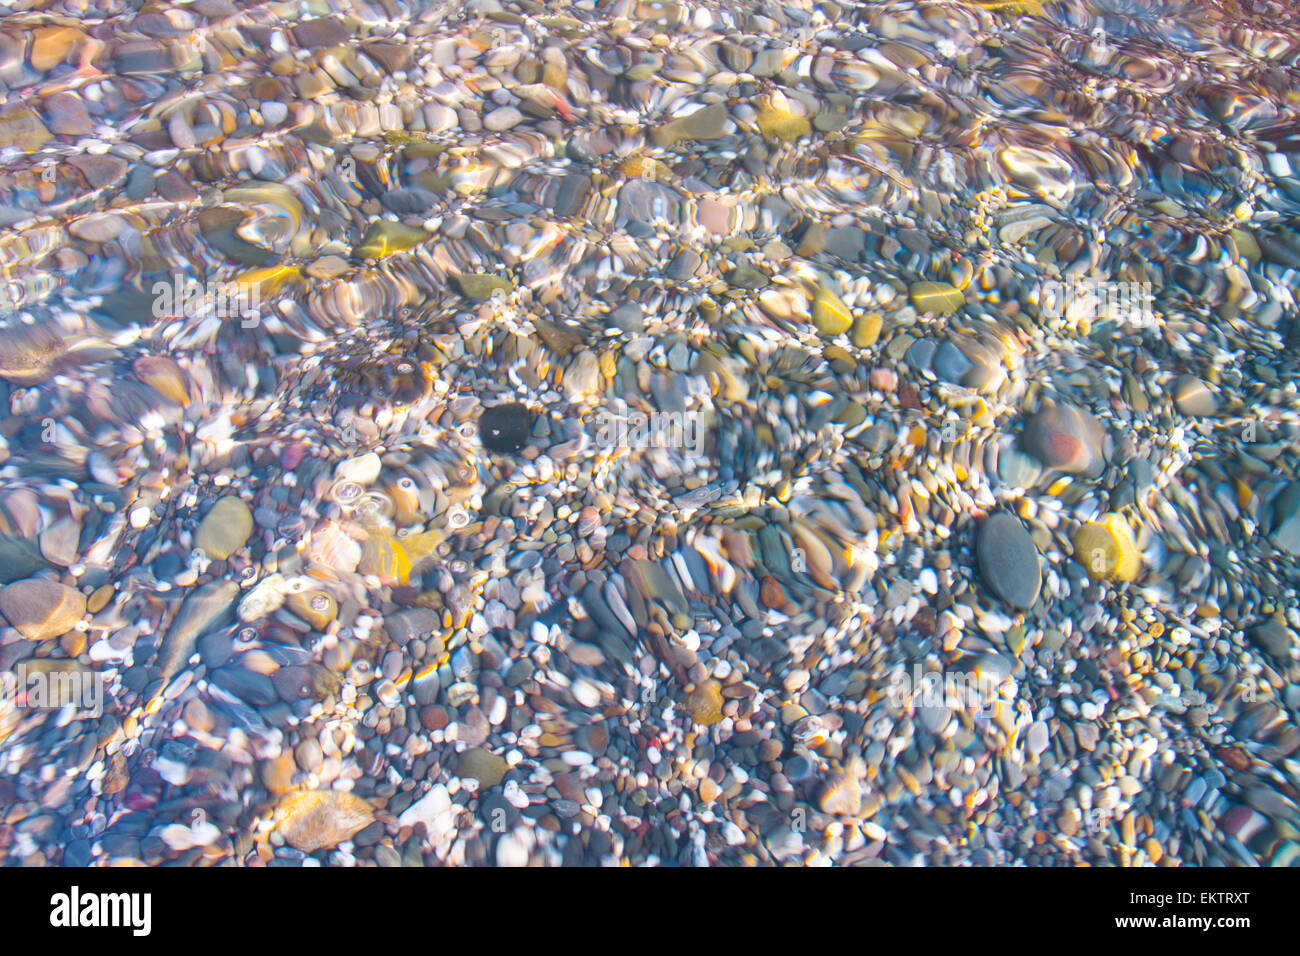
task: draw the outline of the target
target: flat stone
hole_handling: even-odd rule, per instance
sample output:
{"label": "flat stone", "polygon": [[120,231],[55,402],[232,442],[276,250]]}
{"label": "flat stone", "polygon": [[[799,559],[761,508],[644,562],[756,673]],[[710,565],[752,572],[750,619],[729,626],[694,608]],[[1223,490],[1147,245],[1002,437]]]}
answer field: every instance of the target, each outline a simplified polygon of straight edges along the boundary
{"label": "flat stone", "polygon": [[331,279],[336,278],[348,272],[350,268],[346,260],[339,256],[331,255],[322,257],[311,262],[304,268],[304,272],[310,277],[318,279]]}
{"label": "flat stone", "polygon": [[676,280],[685,280],[694,276],[703,262],[701,255],[693,249],[682,247],[673,257],[665,268],[664,273],[668,278]]}
{"label": "flat stone", "polygon": [[254,706],[264,707],[275,703],[278,697],[270,677],[238,666],[225,666],[211,672],[210,679],[218,686]]}
{"label": "flat stone", "polygon": [[85,34],[75,28],[67,26],[52,26],[40,28],[34,31],[30,57],[30,62],[33,69],[42,72],[49,70],[66,60],[73,47],[85,39]]}
{"label": "flat stone", "polygon": [[377,62],[389,74],[406,69],[415,51],[410,43],[399,43],[382,40],[376,40],[368,43],[363,48],[363,52],[369,57]]}
{"label": "flat stone", "polygon": [[65,635],[82,617],[86,610],[85,598],[80,592],[51,580],[29,577],[0,588],[0,613],[24,638],[34,641],[41,641]]}
{"label": "flat stone", "polygon": [[38,537],[26,538],[0,534],[0,584],[6,584],[29,576],[48,565],[40,550]]}
{"label": "flat stone", "polygon": [[26,152],[34,152],[52,139],[51,133],[36,112],[26,106],[17,106],[0,111],[0,142],[7,146],[14,146]]}
{"label": "flat stone", "polygon": [[40,535],[39,544],[42,556],[52,564],[62,567],[67,567],[76,561],[80,534],[80,524],[68,516],[56,521]]}
{"label": "flat stone", "polygon": [[31,384],[44,380],[52,371],[57,361],[66,351],[67,344],[54,328],[43,324],[30,325],[15,324],[0,328],[0,377],[19,384]]}
{"label": "flat stone", "polygon": [[352,36],[352,32],[344,21],[333,17],[320,17],[302,21],[295,25],[292,31],[294,39],[298,45],[310,49],[315,49],[339,45]]}
{"label": "flat stone", "polygon": [[106,242],[114,239],[131,228],[127,221],[121,216],[111,213],[93,213],[73,221],[68,227],[68,231],[77,238],[96,243]]}
{"label": "flat stone", "polygon": [[1006,512],[1000,512],[989,517],[980,529],[977,544],[977,557],[982,580],[995,595],[1014,607],[1027,611],[1036,603],[1041,585],[1041,559],[1032,537],[1017,518]]}
{"label": "flat stone", "polygon": [[[410,608],[385,615],[383,628],[391,641],[399,646],[404,646],[414,639],[428,640],[435,636],[441,627],[441,619],[438,613],[428,608]],[[437,653],[441,653],[440,645]]]}
{"label": "flat stone", "polygon": [[652,132],[652,139],[657,146],[666,147],[687,140],[707,140],[720,138],[725,134],[728,121],[726,107],[720,103],[702,107],[689,115],[660,126]]}
{"label": "flat stone", "polygon": [[917,282],[910,286],[909,293],[912,304],[918,313],[932,313],[943,316],[952,315],[965,304],[965,298],[962,292],[949,283],[933,282]]}
{"label": "flat stone", "polygon": [[97,155],[87,154],[68,157],[68,163],[78,169],[86,179],[89,185],[94,188],[102,188],[120,181],[126,174],[129,164],[119,157],[108,155]]}
{"label": "flat stone", "polygon": [[697,723],[706,726],[718,723],[722,720],[723,700],[720,683],[716,680],[710,679],[702,682],[687,696],[687,707],[692,719]]}
{"label": "flat stone", "polygon": [[373,821],[374,815],[370,805],[364,800],[350,793],[330,790],[292,792],[281,799],[273,814],[274,824],[287,843],[304,853],[331,848],[350,838]]}
{"label": "flat stone", "polygon": [[510,283],[507,279],[491,274],[469,274],[452,277],[452,281],[463,296],[475,299],[488,299],[497,291],[508,293],[512,288]]}
{"label": "flat stone", "polygon": [[633,302],[626,302],[611,311],[607,321],[625,332],[633,334],[641,332],[644,328],[645,321],[644,312],[639,304]]}
{"label": "flat stone", "polygon": [[155,184],[155,188],[161,197],[172,202],[189,202],[199,197],[197,190],[181,176],[172,170],[168,170],[158,174]]}
{"label": "flat stone", "polygon": [[527,442],[531,434],[533,416],[527,407],[520,403],[508,403],[484,409],[480,417],[480,438],[485,448],[493,453],[504,454],[512,454],[518,452]]}
{"label": "flat stone", "polygon": [[403,811],[398,818],[398,825],[404,827],[422,823],[428,828],[438,817],[451,809],[451,801],[447,788],[441,784],[433,786],[430,791]]}
{"label": "flat stone", "polygon": [[590,175],[583,173],[570,173],[560,178],[553,202],[553,208],[557,216],[568,217],[577,213],[590,196],[592,189],[592,183]]}
{"label": "flat stone", "polygon": [[746,264],[742,264],[729,272],[727,276],[728,283],[733,287],[752,291],[767,287],[771,283],[769,277],[757,269]]}
{"label": "flat stone", "polygon": [[830,815],[856,817],[862,813],[864,796],[859,776],[865,771],[860,760],[854,759],[842,770],[832,775],[823,786],[819,799],[819,807],[822,812]]}
{"label": "flat stone", "polygon": [[874,345],[878,340],[883,327],[883,317],[878,313],[872,312],[868,313],[860,313],[854,321],[850,337],[854,345],[859,348],[868,348]]}
{"label": "flat stone", "polygon": [[382,219],[371,224],[361,241],[355,248],[353,253],[355,257],[365,259],[378,259],[411,249],[428,239],[429,235],[424,229]]}
{"label": "flat stone", "polygon": [[1031,724],[1028,732],[1026,742],[1028,751],[1036,756],[1042,753],[1047,749],[1049,742],[1049,729],[1047,723],[1039,719]]}
{"label": "flat stone", "polygon": [[522,122],[523,114],[517,109],[511,106],[504,106],[490,112],[483,119],[483,126],[490,131],[499,132],[510,129]]}
{"label": "flat stone", "polygon": [[824,245],[824,251],[832,255],[846,260],[855,261],[861,259],[865,253],[867,244],[867,234],[860,226],[843,226],[828,229],[825,236]]}
{"label": "flat stone", "polygon": [[386,208],[400,215],[413,215],[423,213],[433,208],[437,202],[437,197],[432,191],[419,187],[404,187],[389,191],[379,198],[381,202]]}
{"label": "flat stone", "polygon": [[929,339],[919,339],[909,348],[905,358],[908,364],[915,370],[919,372],[929,368],[937,349],[937,345]]}
{"label": "flat stone", "polygon": [[133,371],[142,382],[149,385],[165,397],[179,405],[188,405],[189,399],[186,377],[183,371],[173,359],[163,355],[153,355],[137,358],[133,363]]}

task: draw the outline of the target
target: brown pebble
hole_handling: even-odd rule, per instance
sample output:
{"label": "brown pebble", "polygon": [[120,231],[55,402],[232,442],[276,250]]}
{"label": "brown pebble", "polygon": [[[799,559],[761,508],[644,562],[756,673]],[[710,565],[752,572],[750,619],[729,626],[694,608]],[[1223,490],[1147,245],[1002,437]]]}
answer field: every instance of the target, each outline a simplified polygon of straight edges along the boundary
{"label": "brown pebble", "polygon": [[761,585],[760,598],[763,604],[770,609],[777,610],[785,609],[787,597],[783,588],[774,578],[765,577]]}
{"label": "brown pebble", "polygon": [[261,777],[264,786],[270,794],[279,794],[289,791],[295,768],[291,753],[286,751],[281,753],[276,757],[262,763]]}
{"label": "brown pebble", "polygon": [[87,610],[92,614],[97,614],[106,607],[113,597],[115,593],[115,588],[111,585],[103,585],[92,592],[87,601]]}
{"label": "brown pebble", "polygon": [[444,708],[438,705],[429,705],[421,710],[421,724],[427,730],[433,731],[444,729],[449,722],[448,714]]}
{"label": "brown pebble", "polygon": [[781,755],[783,751],[783,747],[780,741],[773,739],[764,740],[759,746],[758,753],[761,762],[770,763],[778,759]]}

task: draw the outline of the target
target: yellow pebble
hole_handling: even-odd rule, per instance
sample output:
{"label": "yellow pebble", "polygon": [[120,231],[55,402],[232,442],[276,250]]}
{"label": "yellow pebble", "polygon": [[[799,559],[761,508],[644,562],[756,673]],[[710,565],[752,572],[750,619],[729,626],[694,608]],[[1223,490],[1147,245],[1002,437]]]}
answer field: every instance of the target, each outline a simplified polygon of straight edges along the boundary
{"label": "yellow pebble", "polygon": [[1095,580],[1134,581],[1141,571],[1142,563],[1130,527],[1120,515],[1110,514],[1101,522],[1083,524],[1074,536],[1075,558],[1082,563]]}

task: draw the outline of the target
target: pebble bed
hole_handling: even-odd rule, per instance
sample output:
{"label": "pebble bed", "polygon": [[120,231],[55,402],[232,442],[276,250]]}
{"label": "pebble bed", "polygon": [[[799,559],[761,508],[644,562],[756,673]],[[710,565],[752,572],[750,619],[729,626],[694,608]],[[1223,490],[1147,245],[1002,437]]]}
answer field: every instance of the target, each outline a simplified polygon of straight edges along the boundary
{"label": "pebble bed", "polygon": [[[1299,396],[1300,12],[1289,0],[890,0],[886,2],[607,0],[306,0],[298,2],[17,0],[0,23],[0,671],[95,675],[104,688],[100,713],[36,707],[21,691],[0,698],[0,857],[6,865],[1300,865],[1300,400]],[[256,290],[251,312],[185,294],[185,281]],[[1127,305],[1070,293],[1082,278],[1150,291]]]}

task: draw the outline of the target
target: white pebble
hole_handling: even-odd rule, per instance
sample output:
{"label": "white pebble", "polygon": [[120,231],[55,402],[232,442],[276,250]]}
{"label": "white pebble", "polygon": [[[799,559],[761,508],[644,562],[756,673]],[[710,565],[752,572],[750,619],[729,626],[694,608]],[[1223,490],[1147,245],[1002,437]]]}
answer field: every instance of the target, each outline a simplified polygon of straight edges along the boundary
{"label": "white pebble", "polygon": [[570,690],[574,697],[582,706],[593,709],[599,705],[601,698],[600,690],[588,679],[579,676],[570,686]]}
{"label": "white pebble", "polygon": [[436,817],[450,808],[450,798],[446,787],[442,785],[435,785],[426,795],[406,809],[398,818],[399,826],[413,825],[418,822],[424,822],[427,828]]}
{"label": "white pebble", "polygon": [[372,452],[341,462],[335,472],[336,480],[351,480],[363,485],[372,484],[379,476],[382,466],[381,458],[376,454]]}

